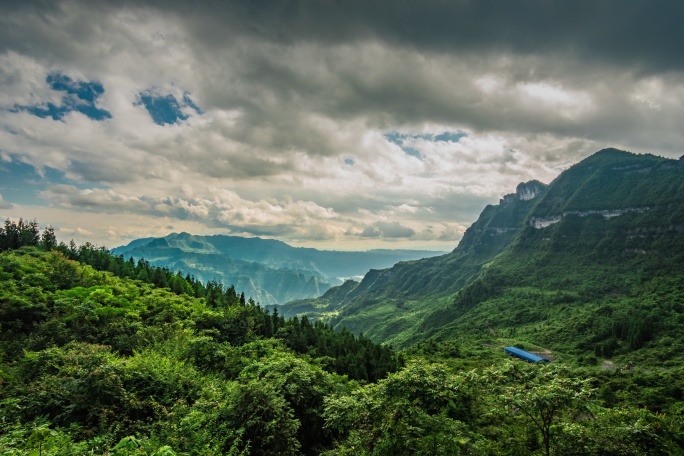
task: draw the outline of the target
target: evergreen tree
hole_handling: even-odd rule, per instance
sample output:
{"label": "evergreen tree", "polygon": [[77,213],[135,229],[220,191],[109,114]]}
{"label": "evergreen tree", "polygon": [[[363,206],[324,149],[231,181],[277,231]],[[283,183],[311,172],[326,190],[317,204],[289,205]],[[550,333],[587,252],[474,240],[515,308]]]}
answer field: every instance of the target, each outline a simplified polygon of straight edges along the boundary
{"label": "evergreen tree", "polygon": [[46,227],[41,236],[41,240],[40,244],[44,250],[49,251],[57,246],[57,242],[55,233],[53,227]]}

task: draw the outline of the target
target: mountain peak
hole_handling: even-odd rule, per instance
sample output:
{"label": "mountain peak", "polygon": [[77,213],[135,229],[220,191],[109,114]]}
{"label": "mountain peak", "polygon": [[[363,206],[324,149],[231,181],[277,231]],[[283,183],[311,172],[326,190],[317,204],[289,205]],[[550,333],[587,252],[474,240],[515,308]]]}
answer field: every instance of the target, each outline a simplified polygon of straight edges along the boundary
{"label": "mountain peak", "polygon": [[543,192],[548,186],[537,180],[532,180],[527,182],[521,183],[516,187],[516,194],[518,198],[523,201],[531,200]]}
{"label": "mountain peak", "polygon": [[[649,154],[635,154],[612,148],[602,150],[565,170],[548,186],[534,180],[517,185],[516,192],[505,195],[499,205],[487,205],[478,218],[466,231],[458,246],[449,254],[412,263],[400,263],[385,271],[370,271],[351,294],[329,296],[329,300],[316,305],[338,312],[331,322],[335,328],[346,327],[376,340],[399,345],[430,338],[447,340],[467,325],[474,331],[486,330],[481,324],[504,311],[496,299],[510,286],[510,301],[519,300],[521,286],[537,287],[541,283],[551,283],[561,291],[568,289],[580,301],[585,286],[571,281],[568,277],[585,277],[588,288],[595,286],[599,295],[611,288],[604,288],[603,283],[619,283],[623,275],[632,270],[666,271],[672,265],[682,264],[681,253],[673,247],[683,245],[681,225],[672,221],[682,219],[682,168],[673,160]],[[516,327],[523,320],[511,313],[499,322]],[[539,314],[544,322],[548,314],[546,301],[539,300]],[[514,311],[519,315],[532,305],[526,302]],[[490,298],[486,312],[474,308]],[[461,319],[472,310],[474,317],[466,325]],[[434,303],[444,300],[444,307]]]}
{"label": "mountain peak", "polygon": [[591,155],[592,156],[616,156],[633,155],[632,153],[620,149],[614,148],[605,148],[603,149],[598,151]]}
{"label": "mountain peak", "polygon": [[170,238],[183,239],[191,238],[193,235],[184,231],[180,233],[172,233],[166,236],[166,238]]}
{"label": "mountain peak", "polygon": [[598,163],[621,161],[625,159],[634,159],[639,156],[630,152],[614,148],[605,148],[591,155],[578,163],[578,165],[585,163],[591,163],[600,162]]}

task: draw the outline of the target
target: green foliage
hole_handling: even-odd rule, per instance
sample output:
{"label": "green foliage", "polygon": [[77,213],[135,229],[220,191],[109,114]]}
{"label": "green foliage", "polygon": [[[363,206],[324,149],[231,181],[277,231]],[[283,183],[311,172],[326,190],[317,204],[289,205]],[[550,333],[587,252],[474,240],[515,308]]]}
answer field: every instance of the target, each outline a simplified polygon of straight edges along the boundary
{"label": "green foliage", "polygon": [[351,393],[326,400],[325,415],[328,427],[338,432],[342,438],[341,443],[331,454],[404,455],[439,455],[466,454],[474,448],[472,438],[476,438],[466,423],[472,420],[472,403],[474,399],[471,387],[463,377],[455,375],[442,365],[432,365],[417,361],[411,363],[403,370],[375,384],[359,388]]}
{"label": "green foliage", "polygon": [[[41,240],[39,228],[38,224],[35,220],[31,221],[24,221],[21,217],[17,223],[8,219],[4,222],[4,228],[0,226],[0,252],[6,250],[13,249],[17,249],[23,246],[38,246]],[[47,239],[46,244],[50,243],[53,239]],[[50,237],[49,231],[46,236]]]}
{"label": "green foliage", "polygon": [[[336,333],[329,326],[303,319],[288,320],[264,310],[252,300],[240,300],[233,287],[205,286],[174,274],[177,281],[183,281],[196,297],[126,276],[137,272],[135,264],[112,273],[107,251],[90,246],[46,251],[26,246],[0,253],[0,385],[0,435],[14,435],[0,440],[0,453],[32,451],[34,447],[45,454],[86,454],[89,450],[99,454],[236,454],[317,454],[332,445],[332,434],[324,428],[322,413],[324,397],[346,387],[348,379],[333,372],[374,381],[399,366],[392,351],[348,332]],[[151,281],[164,279],[163,270],[140,263],[140,270],[150,271]],[[39,417],[43,420],[29,442],[30,434],[18,432]],[[93,267],[68,258],[71,254],[87,260]]]}
{"label": "green foliage", "polygon": [[591,379],[577,379],[569,376],[567,370],[560,369],[556,366],[543,366],[525,367],[520,363],[509,363],[500,370],[490,370],[485,374],[496,384],[506,414],[522,414],[541,432],[543,447],[547,456],[551,454],[552,434],[552,426],[564,416],[574,417],[586,413],[588,404],[595,391],[590,385]]}
{"label": "green foliage", "polygon": [[[246,366],[240,375],[240,384],[264,384],[274,388],[276,395],[282,397],[286,400],[288,409],[292,411],[293,417],[297,422],[296,433],[297,442],[302,445],[302,452],[306,454],[317,454],[323,449],[332,444],[332,434],[324,430],[324,421],[322,417],[324,398],[333,393],[341,382],[339,377],[330,375],[322,369],[290,354],[279,352],[274,352],[269,356],[263,357],[257,362]],[[256,448],[256,443],[251,439],[253,452]],[[242,434],[245,439],[247,434]]]}
{"label": "green foliage", "polygon": [[681,421],[661,414],[655,414],[644,409],[631,408],[594,408],[592,420],[581,420],[573,422],[567,422],[557,427],[556,443],[557,447],[557,453],[570,456],[589,455],[615,456],[620,455],[644,455],[683,454]]}

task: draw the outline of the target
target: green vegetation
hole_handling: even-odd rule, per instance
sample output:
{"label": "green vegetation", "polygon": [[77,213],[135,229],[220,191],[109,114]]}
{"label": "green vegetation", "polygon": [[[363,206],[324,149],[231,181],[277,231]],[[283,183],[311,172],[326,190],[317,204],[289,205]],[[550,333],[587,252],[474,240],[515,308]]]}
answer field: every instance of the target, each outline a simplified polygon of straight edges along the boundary
{"label": "green vegetation", "polygon": [[259,307],[254,301],[216,283],[204,284],[141,261],[136,264],[111,255],[103,248],[57,244],[49,229],[41,237],[34,222],[6,222],[0,233],[0,336],[0,403],[0,454],[30,454],[36,447],[39,454],[277,454],[314,454],[333,444],[322,418],[323,397],[358,381],[375,381],[398,368],[398,360],[391,350],[346,332],[336,332],[320,322],[313,323],[306,318],[286,320]]}
{"label": "green vegetation", "polygon": [[[0,232],[0,357],[0,453],[15,455],[264,455],[365,454],[369,455],[674,454],[684,454],[684,437],[680,425],[683,415],[684,370],[681,365],[662,371],[626,371],[529,365],[508,359],[501,350],[490,349],[475,337],[452,341],[419,343],[399,355],[348,331],[337,332],[305,317],[289,319],[268,312],[230,287],[202,283],[140,261],[135,263],[113,256],[102,248],[58,244],[48,229],[39,235],[36,222],[7,222]],[[651,283],[654,294],[663,284]]]}
{"label": "green vegetation", "polygon": [[[672,161],[608,150],[572,167],[547,188],[537,183],[519,188],[520,195],[509,195],[497,206],[488,206],[455,251],[440,257],[401,263],[388,270],[370,272],[361,283],[347,282],[316,300],[294,302],[291,308],[330,318],[329,323],[301,314],[291,318],[266,310],[235,288],[120,256],[96,246],[58,243],[51,229],[40,232],[37,222],[7,221],[0,231],[0,454],[17,455],[508,455],[684,455],[684,209],[684,167]],[[502,349],[511,344],[554,358],[549,365],[532,365],[506,356]],[[601,207],[594,176],[611,180],[611,191],[621,194],[622,207],[609,197]],[[533,218],[558,217],[554,224],[534,228]],[[371,340],[396,342],[404,348],[399,352]],[[650,186],[633,180],[634,174],[657,182]],[[606,216],[601,211],[623,211]]]}

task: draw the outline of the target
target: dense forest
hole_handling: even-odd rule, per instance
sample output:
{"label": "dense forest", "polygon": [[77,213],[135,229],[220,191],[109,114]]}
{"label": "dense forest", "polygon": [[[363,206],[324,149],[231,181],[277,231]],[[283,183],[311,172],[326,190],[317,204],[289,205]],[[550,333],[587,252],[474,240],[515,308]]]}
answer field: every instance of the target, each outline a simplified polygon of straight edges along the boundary
{"label": "dense forest", "polygon": [[[645,455],[684,454],[684,368],[679,364],[646,368],[606,369],[573,361],[536,365],[508,358],[502,351],[469,334],[446,341],[425,340],[399,352],[344,330],[338,331],[306,317],[287,319],[266,310],[234,289],[213,281],[204,284],[191,276],[112,255],[103,247],[59,243],[50,227],[40,231],[37,221],[6,221],[0,232],[0,453],[11,455],[400,455]],[[610,329],[627,344],[636,343],[637,320],[625,319],[623,325]],[[458,298],[465,302],[474,293],[475,287]]]}

